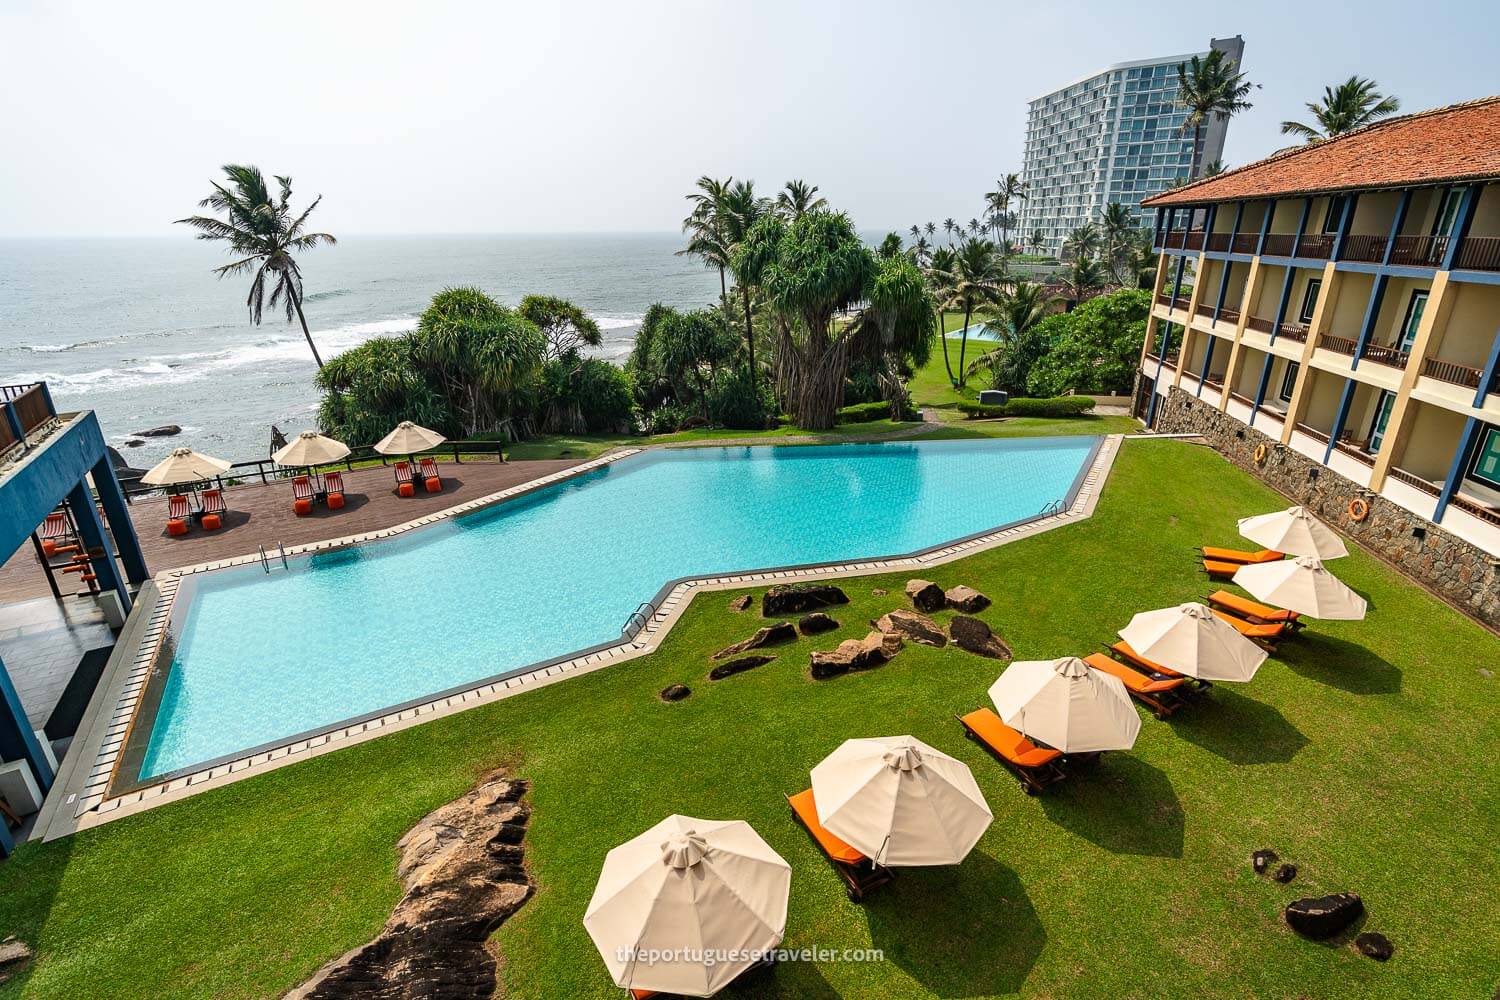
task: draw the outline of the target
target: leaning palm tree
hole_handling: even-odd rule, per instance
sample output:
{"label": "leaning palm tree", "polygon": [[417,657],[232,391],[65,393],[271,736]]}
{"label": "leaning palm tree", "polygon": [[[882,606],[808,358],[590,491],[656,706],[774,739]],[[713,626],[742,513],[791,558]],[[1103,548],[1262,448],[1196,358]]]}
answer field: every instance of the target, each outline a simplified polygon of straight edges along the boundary
{"label": "leaning palm tree", "polygon": [[1253,106],[1245,99],[1256,85],[1247,81],[1234,60],[1227,58],[1223,50],[1213,49],[1205,57],[1193,56],[1190,62],[1179,64],[1176,103],[1188,111],[1182,125],[1183,134],[1192,130],[1194,139],[1189,179],[1196,178],[1199,174],[1203,130],[1210,118],[1223,121]]}
{"label": "leaning palm tree", "polygon": [[273,310],[283,306],[288,324],[295,313],[319,370],[324,365],[309,330],[302,308],[303,294],[302,273],[294,255],[323,243],[331,245],[337,242],[331,234],[305,232],[306,221],[321,200],[321,194],[295,219],[291,212],[292,178],[278,175],[279,197],[273,198],[258,167],[226,164],[227,186],[211,181],[215,191],[198,204],[219,211],[224,217],[193,216],[175,221],[197,228],[199,239],[224,241],[237,259],[213,270],[219,278],[255,270],[246,304],[253,324],[261,324],[268,276],[272,284],[269,304]]}
{"label": "leaning palm tree", "polygon": [[1010,208],[1012,201],[1026,200],[1025,185],[1018,173],[1009,173],[996,182],[996,190],[986,194],[986,200],[1002,232],[998,235],[1001,239],[1002,253],[1009,253],[1009,225],[1011,221]]}
{"label": "leaning palm tree", "polygon": [[1136,227],[1134,219],[1129,209],[1119,202],[1108,204],[1101,216],[1101,230],[1104,256],[1112,276],[1117,284],[1123,284],[1120,275],[1120,265],[1127,249],[1129,237]]}
{"label": "leaning palm tree", "polygon": [[1397,98],[1380,94],[1374,80],[1353,76],[1335,88],[1327,87],[1320,102],[1310,102],[1305,105],[1315,121],[1314,125],[1293,121],[1282,121],[1281,133],[1301,136],[1309,143],[1343,134],[1365,126],[1399,111],[1400,103]]}
{"label": "leaning palm tree", "polygon": [[[745,242],[756,223],[774,211],[771,204],[755,195],[753,181],[740,181],[730,185],[720,197],[717,210],[727,262],[732,265],[737,250]],[[752,390],[756,381],[755,344],[752,311],[752,276],[737,269],[734,273],[741,296],[744,316],[747,357],[747,369]]]}
{"label": "leaning palm tree", "polygon": [[730,249],[725,240],[719,208],[732,183],[732,177],[721,181],[705,175],[699,178],[695,185],[698,190],[686,196],[692,207],[682,224],[682,231],[688,235],[688,244],[675,255],[697,257],[708,267],[718,269],[721,286],[721,302],[727,297],[726,271],[729,264]]}
{"label": "leaning palm tree", "polygon": [[828,208],[827,199],[816,195],[820,188],[815,185],[809,185],[801,180],[791,180],[776,197],[776,207],[787,219],[794,220],[810,211]]}
{"label": "leaning palm tree", "polygon": [[956,252],[951,245],[943,245],[934,250],[923,273],[930,293],[940,304],[937,314],[937,333],[942,347],[945,366],[951,384],[957,384],[948,353],[945,326],[946,306],[941,305],[947,301],[949,288],[952,283],[955,268]]}
{"label": "leaning palm tree", "polygon": [[1056,300],[1043,285],[1023,280],[1016,283],[1015,287],[1001,296],[995,308],[995,321],[992,325],[1000,336],[999,345],[969,361],[966,374],[972,376],[975,372],[992,367],[1009,351],[1014,350],[1017,344],[1024,339],[1049,312]]}
{"label": "leaning palm tree", "polygon": [[942,311],[963,311],[959,365],[959,374],[954,384],[961,389],[967,381],[964,368],[969,324],[977,309],[986,309],[999,300],[1004,288],[1004,272],[994,244],[985,239],[969,239],[960,245],[954,256],[952,267],[943,286]]}

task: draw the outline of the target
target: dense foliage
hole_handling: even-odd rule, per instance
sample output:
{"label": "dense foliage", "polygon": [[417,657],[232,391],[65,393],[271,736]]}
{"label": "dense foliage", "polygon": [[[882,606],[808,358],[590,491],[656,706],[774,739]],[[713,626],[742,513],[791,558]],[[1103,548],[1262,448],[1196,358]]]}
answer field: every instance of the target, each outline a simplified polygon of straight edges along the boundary
{"label": "dense foliage", "polygon": [[1064,418],[1079,416],[1094,408],[1096,401],[1090,397],[1074,395],[1047,398],[1023,397],[1012,399],[1003,404],[988,405],[966,400],[958,402],[957,408],[969,418],[1017,417]]}
{"label": "dense foliage", "polygon": [[1142,348],[1150,305],[1150,292],[1129,288],[1090,299],[1071,312],[1052,315],[1038,323],[1037,333],[1047,346],[1031,366],[1026,378],[1026,387],[1032,396],[1053,396],[1067,391],[1119,394],[1129,393]]}

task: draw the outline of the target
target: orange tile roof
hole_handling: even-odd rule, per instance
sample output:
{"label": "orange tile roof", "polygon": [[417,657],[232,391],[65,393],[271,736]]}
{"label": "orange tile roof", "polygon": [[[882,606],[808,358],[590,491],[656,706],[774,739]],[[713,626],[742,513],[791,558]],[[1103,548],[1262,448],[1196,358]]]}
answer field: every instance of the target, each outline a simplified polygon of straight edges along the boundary
{"label": "orange tile roof", "polygon": [[1500,95],[1386,120],[1338,137],[1284,150],[1259,161],[1143,199],[1144,207],[1168,207],[1358,189],[1371,189],[1500,178]]}

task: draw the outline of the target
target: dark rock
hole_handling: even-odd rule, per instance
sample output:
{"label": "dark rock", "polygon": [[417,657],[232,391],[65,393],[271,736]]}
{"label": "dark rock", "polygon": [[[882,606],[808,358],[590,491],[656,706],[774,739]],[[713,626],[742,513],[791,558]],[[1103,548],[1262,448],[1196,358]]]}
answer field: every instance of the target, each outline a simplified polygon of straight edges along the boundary
{"label": "dark rock", "polygon": [[773,661],[777,657],[764,655],[757,655],[734,659],[713,668],[708,675],[709,679],[715,681],[746,671]]}
{"label": "dark rock", "polygon": [[905,586],[905,594],[917,610],[925,612],[931,612],[941,610],[946,606],[946,598],[942,589],[936,584],[930,581],[919,579],[908,580]]}
{"label": "dark rock", "polygon": [[1006,661],[1012,657],[1012,651],[1004,641],[994,634],[987,624],[979,619],[956,614],[949,624],[949,634],[955,644],[966,651],[979,655]]}
{"label": "dark rock", "polygon": [[1289,883],[1295,879],[1298,870],[1296,866],[1291,864],[1281,864],[1271,876],[1274,881],[1284,884]]}
{"label": "dark rock", "polygon": [[822,612],[816,612],[802,617],[798,623],[798,627],[803,635],[813,635],[837,629],[840,626],[838,622]]}
{"label": "dark rock", "polygon": [[871,591],[873,597],[887,596],[888,592],[886,589],[876,588]]}
{"label": "dark rock", "polygon": [[788,620],[760,628],[750,637],[716,652],[712,658],[716,660],[725,659],[753,649],[768,645],[794,641],[798,638],[796,628]]}
{"label": "dark rock", "polygon": [[729,605],[730,610],[736,612],[742,612],[748,609],[753,603],[753,596],[745,593],[730,600]]}
{"label": "dark rock", "polygon": [[659,695],[663,701],[674,702],[682,700],[689,696],[691,692],[689,688],[681,684],[673,684],[663,689]]}
{"label": "dark rock", "polygon": [[1363,903],[1356,893],[1339,893],[1320,897],[1307,897],[1296,900],[1286,906],[1284,913],[1285,920],[1293,930],[1306,937],[1316,940],[1324,940],[1337,934],[1349,927],[1363,912]]}
{"label": "dark rock", "polygon": [[974,613],[983,610],[991,604],[990,599],[985,595],[965,585],[961,585],[948,589],[945,593],[945,599],[948,606],[956,610],[967,613]]}
{"label": "dark rock", "polygon": [[833,605],[848,604],[848,598],[840,588],[828,584],[803,583],[799,584],[777,585],[767,589],[762,601],[762,613],[764,617],[775,617],[791,614],[798,614]]}
{"label": "dark rock", "polygon": [[135,438],[127,439],[122,445],[127,448],[137,448],[147,444],[143,439]]}
{"label": "dark rock", "polygon": [[941,648],[946,646],[948,639],[936,622],[925,614],[904,609],[894,609],[873,623],[874,627],[882,633],[898,635],[904,639],[922,644]]}
{"label": "dark rock", "polygon": [[1274,851],[1267,849],[1254,851],[1251,856],[1255,874],[1264,875],[1269,867],[1279,861],[1279,857]]}
{"label": "dark rock", "polygon": [[525,868],[522,843],[529,819],[529,809],[521,800],[528,786],[498,770],[485,776],[474,790],[425,816],[398,843],[397,872],[404,893],[378,936],[324,966],[312,978],[286,995],[297,1000],[416,996],[445,1000],[494,995],[497,983],[495,958],[485,945],[491,934],[529,898],[533,888]]}
{"label": "dark rock", "polygon": [[902,648],[902,641],[899,636],[885,634],[879,631],[872,631],[863,639],[850,639],[842,642],[834,650],[811,652],[811,673],[814,679],[825,679],[852,671],[871,669],[884,664]]}
{"label": "dark rock", "polygon": [[167,424],[145,430],[134,432],[135,436],[144,438],[173,436],[181,433],[181,426],[173,424]]}
{"label": "dark rock", "polygon": [[[1392,956],[1394,949],[1392,942],[1385,936],[1377,932],[1365,932],[1357,936],[1354,941],[1355,947],[1363,954],[1378,961],[1384,962]],[[1499,990],[1496,996],[1500,996]]]}
{"label": "dark rock", "polygon": [[11,974],[17,971],[34,957],[34,952],[26,943],[13,936],[9,936],[0,942],[0,983],[6,981]]}

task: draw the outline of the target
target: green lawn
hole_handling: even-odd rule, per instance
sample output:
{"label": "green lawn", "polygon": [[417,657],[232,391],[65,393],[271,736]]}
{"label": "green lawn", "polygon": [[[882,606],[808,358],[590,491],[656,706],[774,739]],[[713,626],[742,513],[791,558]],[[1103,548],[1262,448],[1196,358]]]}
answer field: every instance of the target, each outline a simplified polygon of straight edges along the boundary
{"label": "green lawn", "polygon": [[[899,604],[903,576],[850,580],[840,631],[781,649],[777,662],[715,684],[705,680],[709,652],[751,632],[759,619],[727,611],[725,594],[700,595],[656,654],[325,756],[47,845],[27,845],[0,867],[0,936],[13,931],[40,948],[40,962],[0,989],[3,997],[272,997],[378,929],[396,898],[394,841],[422,815],[465,790],[479,771],[506,762],[534,783],[527,855],[539,892],[496,936],[507,996],[618,998],[580,923],[605,851],[671,813],[748,819],[794,868],[787,946],[884,949],[884,963],[785,963],[746,996],[817,997],[1489,997],[1500,977],[1493,916],[1500,889],[1500,734],[1496,710],[1500,641],[1359,550],[1336,567],[1373,605],[1366,623],[1318,623],[1273,658],[1250,686],[1225,685],[1166,723],[1146,716],[1137,746],[1037,799],[1023,796],[1007,773],[963,737],[952,715],[982,704],[999,665],[956,651],[910,646],[882,669],[819,683],[806,677],[807,652],[865,632],[863,622]],[[1094,518],[932,570],[939,584],[974,584],[996,600],[982,616],[1027,659],[1093,651],[1135,612],[1204,594],[1191,546],[1235,542],[1234,519],[1286,503],[1206,449],[1168,440],[1127,442]],[[906,871],[862,906],[853,905],[780,798],[807,785],[807,770],[848,736],[911,733],[970,763],[997,817],[974,854],[958,868]],[[1296,895],[1358,890],[1370,909],[1366,928],[1390,935],[1398,950],[1388,964],[1294,937],[1279,921],[1279,908]],[[1252,875],[1249,853],[1271,846],[1301,869],[1288,887]],[[679,680],[694,688],[688,701],[663,705],[654,693]]]}

